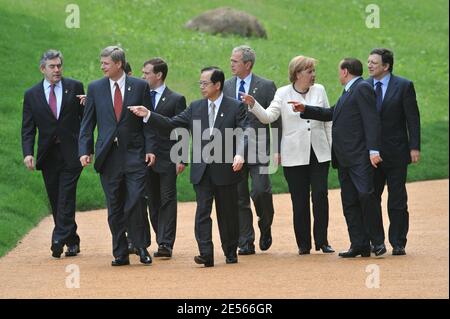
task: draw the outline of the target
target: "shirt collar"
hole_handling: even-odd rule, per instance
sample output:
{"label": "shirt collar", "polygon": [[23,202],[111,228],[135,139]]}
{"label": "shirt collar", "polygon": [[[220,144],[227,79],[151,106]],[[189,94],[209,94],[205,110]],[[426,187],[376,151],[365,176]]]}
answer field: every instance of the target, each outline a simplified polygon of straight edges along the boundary
{"label": "shirt collar", "polygon": [[152,91],[156,91],[158,94],[162,95],[166,87],[165,84],[162,84],[162,85],[155,89],[150,90]]}
{"label": "shirt collar", "polygon": [[122,89],[125,84],[126,75],[124,71],[120,79],[116,81],[114,81],[111,79],[109,79],[110,83],[110,86],[113,91],[115,88],[115,82],[117,82],[119,86],[120,89]]}
{"label": "shirt collar", "polygon": [[348,91],[355,81],[361,78],[361,76],[358,76],[354,78],[348,82],[345,86],[345,91],[348,92]]}
{"label": "shirt collar", "polygon": [[389,73],[386,75],[380,80],[373,79],[374,81],[374,86],[375,86],[377,82],[381,82],[382,83],[384,87],[388,87],[387,86],[390,80],[391,76],[391,74]]}
{"label": "shirt collar", "polygon": [[208,100],[208,108],[209,108],[211,103],[214,102],[214,103],[216,107],[216,111],[221,104],[223,99],[223,93],[221,93],[219,97],[214,101],[212,101],[209,99]]}
{"label": "shirt collar", "polygon": [[245,81],[245,84],[250,84],[252,78],[252,74],[251,72],[248,76],[243,79],[242,79],[238,77],[236,77],[236,81],[238,88],[240,85],[241,80],[243,80]]}
{"label": "shirt collar", "polygon": [[[43,84],[44,88],[44,89],[48,89],[51,85],[51,84],[48,80],[44,78]],[[55,87],[59,87],[60,89],[61,85],[61,81],[55,83]]]}

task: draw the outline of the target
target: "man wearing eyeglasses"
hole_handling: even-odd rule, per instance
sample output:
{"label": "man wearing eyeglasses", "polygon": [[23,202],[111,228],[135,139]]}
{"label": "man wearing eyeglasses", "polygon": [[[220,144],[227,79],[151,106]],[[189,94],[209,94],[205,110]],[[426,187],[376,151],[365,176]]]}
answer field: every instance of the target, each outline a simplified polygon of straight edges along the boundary
{"label": "man wearing eyeglasses", "polygon": [[[193,102],[186,110],[174,117],[168,118],[149,110],[142,106],[129,107],[131,111],[136,115],[144,117],[144,121],[148,121],[149,125],[159,129],[170,130],[177,127],[188,128],[193,134],[193,152],[190,178],[196,192],[197,206],[195,220],[195,232],[200,254],[193,259],[198,264],[202,264],[206,267],[214,267],[214,249],[212,239],[212,225],[211,214],[213,199],[215,202],[219,231],[223,250],[227,264],[238,263],[237,250],[239,236],[238,205],[238,193],[237,186],[241,179],[240,171],[244,162],[244,150],[245,144],[243,135],[238,135],[231,140],[226,138],[226,130],[246,129],[246,110],[243,103],[222,94],[225,77],[223,71],[216,67],[207,67],[202,69],[199,83],[201,92],[204,98]],[[227,149],[231,144],[232,150],[232,159],[228,161],[226,157]],[[200,141],[195,133],[200,130],[202,136]],[[200,148],[194,146],[200,144]]]}

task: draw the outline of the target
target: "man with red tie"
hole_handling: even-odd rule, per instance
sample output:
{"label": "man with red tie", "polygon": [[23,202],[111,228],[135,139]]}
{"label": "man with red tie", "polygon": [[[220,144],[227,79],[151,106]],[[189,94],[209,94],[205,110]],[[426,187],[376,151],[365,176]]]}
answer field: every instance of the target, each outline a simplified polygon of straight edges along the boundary
{"label": "man with red tie", "polygon": [[101,68],[105,77],[89,84],[85,112],[81,126],[79,142],[79,155],[82,166],[90,165],[94,147],[93,133],[96,125],[98,130],[97,140],[95,146],[95,159],[94,168],[99,173],[106,199],[108,211],[108,221],[112,236],[114,259],[111,266],[129,265],[127,237],[126,232],[133,245],[137,250],[141,263],[147,265],[151,264],[152,260],[147,250],[150,245],[149,224],[148,219],[144,214],[145,196],[144,191],[146,172],[146,163],[151,164],[151,154],[156,153],[153,148],[154,136],[149,125],[145,125],[142,119],[127,111],[127,106],[139,104],[143,104],[150,107],[149,85],[143,80],[127,76],[124,70],[126,61],[124,51],[118,46],[109,46],[102,50],[100,56]]}
{"label": "man with red tie", "polygon": [[[78,157],[78,136],[84,109],[76,95],[84,94],[83,84],[75,80],[62,77],[63,65],[63,57],[61,52],[56,50],[49,50],[42,55],[40,62],[40,70],[44,76],[43,80],[25,92],[23,104],[22,135],[22,146],[25,166],[30,170],[41,170],[51,207],[54,223],[51,248],[53,257],[58,258],[62,255],[63,247],[67,245],[66,256],[76,256],[80,251],[80,239],[77,233],[77,225],[75,221],[76,191],[77,183],[82,170]],[[34,150],[36,131],[39,131],[38,140],[37,158],[34,157]]]}

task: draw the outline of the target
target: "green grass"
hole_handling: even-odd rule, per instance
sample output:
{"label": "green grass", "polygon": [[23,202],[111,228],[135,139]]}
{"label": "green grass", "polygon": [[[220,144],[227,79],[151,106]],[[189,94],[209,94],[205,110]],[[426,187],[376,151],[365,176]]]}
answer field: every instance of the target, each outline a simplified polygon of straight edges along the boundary
{"label": "green grass", "polygon": [[[386,46],[395,51],[395,73],[413,80],[417,89],[422,125],[422,159],[420,164],[410,167],[409,180],[448,178],[448,3],[444,0],[434,1],[432,5],[422,1],[376,1],[380,8],[381,29],[368,29],[365,25],[365,7],[373,1],[228,0],[190,1],[171,0],[127,1],[77,1],[81,15],[81,29],[69,29],[65,27],[66,5],[74,1],[12,1],[0,0],[0,55],[4,71],[0,73],[0,176],[0,256],[12,248],[21,237],[47,215],[49,210],[41,174],[28,172],[23,166],[20,139],[21,116],[23,92],[42,78],[37,66],[39,57],[47,48],[59,48],[65,56],[65,76],[82,80],[86,87],[89,82],[102,76],[99,67],[99,51],[107,45],[120,44],[124,49],[136,75],[140,76],[141,63],[152,56],[163,56],[169,63],[168,85],[173,89],[184,94],[189,102],[200,97],[197,83],[201,66],[218,65],[230,76],[229,65],[230,52],[233,47],[245,43],[250,45],[258,52],[254,72],[275,81],[278,87],[287,83],[287,64],[293,56],[304,54],[318,59],[317,81],[325,86],[331,103],[335,102],[342,89],[337,80],[337,62],[345,56],[353,56],[365,61],[372,47]],[[245,39],[235,36],[216,36],[192,32],[183,28],[184,22],[204,11],[226,5],[243,10],[258,17],[268,32],[268,39]],[[78,189],[78,210],[104,207],[104,197],[98,178],[91,166],[82,173]],[[178,179],[178,196],[181,201],[191,200],[195,197],[186,172]],[[281,169],[272,176],[274,192],[287,192],[287,187]],[[335,170],[330,172],[329,188],[338,187]]]}

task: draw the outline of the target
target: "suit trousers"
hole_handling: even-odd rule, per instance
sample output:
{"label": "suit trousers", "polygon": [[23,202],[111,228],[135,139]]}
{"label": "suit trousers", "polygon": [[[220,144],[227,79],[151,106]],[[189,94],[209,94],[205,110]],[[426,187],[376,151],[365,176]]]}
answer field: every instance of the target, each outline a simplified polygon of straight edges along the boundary
{"label": "suit trousers", "polygon": [[328,245],[327,232],[329,217],[328,190],[328,181],[329,161],[319,163],[311,147],[310,164],[283,168],[285,177],[288,183],[293,209],[293,221],[296,240],[298,248],[302,250],[310,250],[312,246],[311,241],[310,192],[312,198],[314,221],[313,230],[315,246],[319,248],[323,245]]}
{"label": "suit trousers", "polygon": [[237,250],[239,235],[238,202],[238,198],[237,183],[223,186],[214,185],[211,179],[209,165],[208,165],[200,182],[194,185],[194,189],[196,193],[197,206],[195,220],[195,234],[199,249],[200,255],[207,256],[213,256],[214,251],[212,239],[212,224],[211,213],[213,200],[215,200],[215,206],[220,237],[223,251],[225,256],[231,257],[237,255]]}
{"label": "suit trousers", "polygon": [[[250,197],[251,197],[255,207],[256,214],[258,217],[258,224],[261,234],[263,234],[270,231],[274,215],[274,211],[271,184],[268,174],[260,174],[260,168],[264,166],[258,164],[250,165],[244,164],[242,171],[242,181],[238,183],[239,205],[239,226],[240,230],[239,245],[241,248],[247,245],[254,249],[255,232],[253,226],[253,217],[250,204]],[[250,174],[251,180],[251,192],[249,192],[248,178]]]}
{"label": "suit trousers", "polygon": [[177,217],[177,194],[176,181],[177,177],[176,172],[175,165],[170,165],[170,169],[161,173],[156,172],[150,167],[147,172],[146,191],[148,207],[148,210],[152,227],[156,235],[156,239],[158,246],[163,244],[173,248],[176,233]]}
{"label": "suit trousers", "polygon": [[369,160],[367,162],[350,167],[338,166],[338,172],[341,189],[341,196],[344,214],[346,220],[352,248],[357,249],[366,249],[370,247],[370,242],[374,245],[379,245],[384,243],[384,230],[382,222],[381,207],[380,201],[375,194],[374,189],[373,176],[374,172]]}
{"label": "suit trousers", "polygon": [[150,231],[148,218],[145,212],[145,187],[146,167],[144,164],[141,169],[129,170],[124,167],[123,153],[113,144],[110,150],[102,172],[100,177],[107,203],[108,211],[108,222],[112,236],[113,252],[113,257],[118,258],[128,256],[127,232],[132,244],[137,248],[146,248],[150,246]]}
{"label": "suit trousers", "polygon": [[77,233],[77,225],[75,220],[76,196],[77,183],[82,170],[82,168],[68,168],[65,162],[60,149],[60,144],[54,144],[49,150],[42,168],[42,173],[47,193],[51,206],[54,223],[54,227],[52,235],[52,242],[58,241],[63,244],[70,245],[80,244],[80,239]]}
{"label": "suit trousers", "polygon": [[407,165],[391,167],[382,164],[376,169],[374,175],[375,193],[380,203],[385,184],[387,183],[388,190],[388,200],[387,205],[390,224],[389,227],[389,242],[393,247],[398,246],[405,247],[407,242],[407,235],[409,227],[409,215],[407,207],[407,193],[406,189]]}

